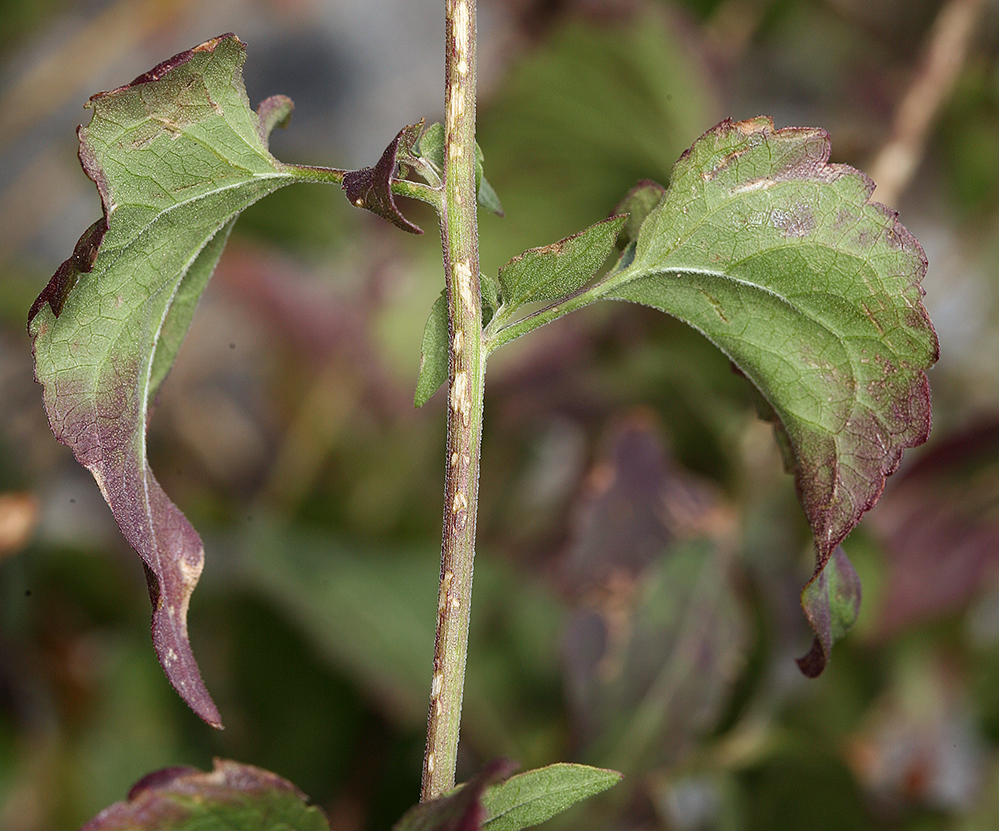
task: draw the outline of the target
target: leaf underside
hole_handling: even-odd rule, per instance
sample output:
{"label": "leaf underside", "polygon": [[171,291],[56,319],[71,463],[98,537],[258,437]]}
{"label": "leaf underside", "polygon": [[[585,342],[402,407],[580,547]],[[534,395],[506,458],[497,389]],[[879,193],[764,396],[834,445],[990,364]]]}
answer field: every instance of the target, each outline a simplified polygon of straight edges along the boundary
{"label": "leaf underside", "polygon": [[216,759],[212,773],[205,773],[192,768],[169,768],[146,776],[131,789],[127,800],[111,805],[86,824],[80,831],[229,831],[237,828],[241,831],[329,831],[330,826],[320,809],[306,804],[306,798],[290,783],[274,774],[252,766]]}
{"label": "leaf underside", "polygon": [[926,261],[921,247],[887,207],[869,201],[875,184],[850,166],[829,164],[830,143],[825,131],[794,128],[776,130],[768,117],[738,123],[726,121],[701,137],[678,161],[664,197],[642,225],[632,258],[622,270],[608,277],[600,296],[631,301],[661,309],[695,327],[719,347],[761,392],[776,418],[776,429],[815,541],[816,567],[801,599],[817,636],[811,652],[798,663],[809,677],[821,673],[833,642],[857,613],[860,589],[839,544],[879,498],[887,476],[897,469],[904,449],[924,443],[930,429],[930,395],[925,372],[939,357],[936,335],[921,301]]}
{"label": "leaf underside", "polygon": [[257,199],[297,179],[294,170],[275,160],[266,147],[270,129],[288,119],[292,102],[278,95],[263,102],[256,113],[250,109],[241,76],[246,47],[229,33],[171,58],[124,87],[92,97],[87,105],[94,111],[90,124],[79,129],[81,163],[100,193],[104,214],[85,234],[36,301],[29,314],[37,380],[43,385],[45,405],[53,432],[93,474],[126,539],[143,559],[153,607],[152,640],[168,679],[194,711],[208,723],[220,727],[220,716],[204,685],[188,641],[186,617],[189,600],[203,567],[204,549],[198,534],[157,483],[146,458],[146,426],[159,388],[168,373],[237,215]]}

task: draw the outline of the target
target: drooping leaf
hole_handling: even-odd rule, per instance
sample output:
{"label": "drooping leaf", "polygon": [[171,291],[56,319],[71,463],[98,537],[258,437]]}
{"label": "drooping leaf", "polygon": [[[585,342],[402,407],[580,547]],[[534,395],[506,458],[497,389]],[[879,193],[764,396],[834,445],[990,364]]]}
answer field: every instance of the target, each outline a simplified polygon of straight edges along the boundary
{"label": "drooping leaf", "polygon": [[80,831],[256,831],[330,831],[330,827],[320,808],[307,805],[307,798],[290,783],[274,774],[252,766],[216,759],[211,774],[185,767],[165,769],[144,777],[131,790],[126,801],[115,803],[88,822]]}
{"label": "drooping leaf", "polygon": [[92,123],[79,129],[81,163],[99,190],[105,216],[88,230],[32,306],[28,326],[34,341],[36,379],[42,384],[49,421],[57,438],[71,447],[77,459],[92,472],[123,533],[144,561],[153,608],[152,635],[157,654],[169,679],[187,703],[207,722],[220,727],[219,714],[203,683],[188,641],[186,617],[189,600],[204,564],[203,544],[194,529],[161,489],[147,463],[145,434],[151,408],[190,324],[197,302],[221,253],[229,228],[240,211],[265,195],[300,178],[296,170],[275,160],[266,147],[269,129],[287,120],[292,102],[280,96],[265,100],[256,114],[250,109],[241,77],[246,47],[232,34],[218,37],[162,63],[127,86],[91,97]]}
{"label": "drooping leaf", "polygon": [[482,798],[486,814],[481,826],[484,831],[517,831],[537,825],[557,815],[578,802],[612,787],[622,779],[622,775],[615,771],[568,763],[557,763],[552,765],[518,774],[501,783],[488,788]]}
{"label": "drooping leaf", "polygon": [[357,207],[366,209],[382,217],[403,230],[415,234],[423,234],[422,230],[403,216],[396,205],[390,182],[396,176],[399,160],[413,153],[423,127],[422,120],[419,124],[404,126],[386,148],[375,166],[346,173],[343,178],[342,187],[349,201]]}
{"label": "drooping leaf", "polygon": [[618,233],[628,217],[614,216],[593,225],[581,232],[552,244],[528,250],[514,258],[499,270],[499,280],[503,305],[514,311],[526,303],[556,299],[572,293],[587,283],[601,267],[614,247]]}
{"label": "drooping leaf", "polygon": [[480,831],[486,816],[486,810],[483,804],[483,795],[488,786],[508,776],[516,766],[511,762],[500,759],[487,764],[472,780],[437,798],[414,806],[393,827],[393,831]]}
{"label": "drooping leaf", "polygon": [[[767,117],[739,123],[724,122],[700,138],[677,163],[667,192],[641,229],[633,262],[607,279],[599,294],[656,307],[694,326],[720,348],[760,391],[777,416],[779,434],[789,453],[798,494],[816,541],[816,581],[838,545],[879,497],[887,477],[898,467],[903,450],[926,441],[930,424],[930,397],[925,371],[938,356],[937,338],[921,301],[926,261],[921,247],[887,207],[869,201],[875,185],[861,173],[846,166],[829,164],[830,139],[822,130],[775,129]],[[819,672],[825,659],[808,665]]]}

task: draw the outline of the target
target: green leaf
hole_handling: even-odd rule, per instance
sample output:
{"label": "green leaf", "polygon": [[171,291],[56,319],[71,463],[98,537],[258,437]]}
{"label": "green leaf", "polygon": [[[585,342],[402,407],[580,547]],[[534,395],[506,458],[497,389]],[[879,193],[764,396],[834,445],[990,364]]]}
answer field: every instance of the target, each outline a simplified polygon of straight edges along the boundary
{"label": "green leaf", "polygon": [[449,368],[448,359],[448,326],[446,293],[442,292],[433,305],[425,327],[422,341],[420,366],[415,398],[415,407],[421,407],[447,381]]}
{"label": "green leaf", "polygon": [[475,169],[476,194],[478,204],[500,217],[504,216],[504,212],[497,194],[484,175],[484,156],[477,141],[475,147],[475,156],[476,160]]}
{"label": "green leaf", "polygon": [[[641,229],[633,262],[607,279],[595,294],[641,303],[667,312],[695,327],[720,348],[760,391],[779,419],[778,432],[788,451],[798,494],[814,536],[816,551],[815,585],[837,546],[878,499],[886,478],[899,466],[903,450],[926,441],[930,425],[929,388],[925,372],[939,357],[936,335],[921,301],[926,262],[922,249],[891,210],[869,200],[875,185],[852,167],[828,164],[830,145],[825,132],[809,129],[775,129],[768,118],[739,123],[724,122],[701,137],[677,163],[667,192]],[[817,615],[813,606],[809,619],[838,616],[832,607]],[[821,671],[825,657],[809,663],[813,674]],[[820,632],[813,654],[826,655]],[[822,593],[807,596],[819,603]]]}
{"label": "green leaf", "polygon": [[512,259],[499,270],[499,280],[503,305],[509,310],[506,317],[526,303],[547,301],[564,297],[583,287],[599,270],[613,249],[619,232],[628,217],[615,216],[591,226],[577,234],[549,245],[530,249]]}
{"label": "green leaf", "polygon": [[249,107],[241,76],[245,46],[232,34],[220,36],[164,62],[126,86],[91,97],[92,123],[79,129],[81,163],[99,190],[105,215],[88,230],[32,306],[28,326],[34,341],[36,379],[43,385],[46,410],[55,435],[95,477],[125,537],[144,561],[153,607],[152,635],[157,654],[171,683],[197,714],[216,727],[220,716],[203,683],[188,642],[186,611],[204,562],[203,544],[195,530],[161,489],[147,464],[145,432],[152,404],[189,327],[197,303],[221,252],[237,213],[267,194],[302,177],[300,172],[275,160],[266,147],[270,128],[287,120],[292,103],[284,97],[269,98],[255,114]]}
{"label": "green leaf", "polygon": [[[421,407],[443,385],[447,382],[449,369],[447,299],[443,291],[433,305],[424,330],[421,351],[421,359],[414,406]],[[500,304],[496,279],[485,275],[480,275],[480,285],[482,296],[483,325],[487,325],[497,311]]]}
{"label": "green leaf", "polygon": [[211,774],[188,768],[170,768],[148,775],[132,788],[126,801],[113,804],[85,825],[80,831],[246,831],[329,831],[330,827],[320,808],[306,805],[307,798],[290,783],[274,774],[252,766],[216,759]]}
{"label": "green leaf", "polygon": [[605,790],[618,783],[623,778],[619,772],[576,764],[558,763],[546,767],[525,772],[487,789],[482,799],[485,810],[485,818],[480,827],[485,831],[517,831],[537,825],[560,813],[580,801]]}

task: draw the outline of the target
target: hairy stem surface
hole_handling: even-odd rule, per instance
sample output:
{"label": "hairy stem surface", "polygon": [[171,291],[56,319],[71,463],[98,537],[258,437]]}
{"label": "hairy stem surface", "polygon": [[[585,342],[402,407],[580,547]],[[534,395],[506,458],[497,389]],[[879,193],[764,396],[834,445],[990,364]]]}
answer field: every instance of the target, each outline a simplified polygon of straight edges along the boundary
{"label": "hairy stem surface", "polygon": [[446,126],[444,184],[445,192],[441,229],[449,315],[449,373],[446,475],[438,617],[421,796],[422,802],[436,797],[454,786],[469,621],[475,536],[485,357],[482,347],[482,321],[476,212],[475,163],[476,20],[474,0],[447,0],[445,94]]}

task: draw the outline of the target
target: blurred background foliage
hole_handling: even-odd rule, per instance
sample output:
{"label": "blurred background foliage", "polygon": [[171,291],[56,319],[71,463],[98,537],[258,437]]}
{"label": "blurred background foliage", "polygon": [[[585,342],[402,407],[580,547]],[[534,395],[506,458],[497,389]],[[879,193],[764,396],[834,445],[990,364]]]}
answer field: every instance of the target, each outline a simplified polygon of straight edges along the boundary
{"label": "blurred background foliage", "polygon": [[[479,550],[459,777],[500,754],[530,767],[561,759],[620,767],[626,783],[566,815],[554,828],[774,831],[781,829],[993,829],[999,810],[999,11],[994,0],[482,0],[480,142],[507,218],[482,217],[483,270],[601,219],[639,177],[665,181],[678,154],[719,119],[771,114],[779,125],[824,126],[833,136],[833,158],[879,174],[880,192],[927,249],[926,304],[939,331],[943,357],[932,373],[936,427],[926,447],[910,453],[879,504],[845,545],[865,584],[861,620],[818,681],[801,678],[792,662],[812,641],[797,600],[812,567],[807,530],[767,425],[757,421],[749,391],[714,349],[693,332],[648,309],[610,305],[576,314],[499,353],[489,367]],[[433,635],[444,445],[442,396],[412,408],[422,326],[442,283],[435,235],[417,240],[350,208],[334,188],[290,187],[252,208],[239,223],[156,411],[150,439],[154,470],[206,539],[208,563],[189,615],[194,649],[227,726],[217,734],[195,720],[165,682],[149,644],[147,595],[139,561],[124,545],[92,480],[51,437],[32,375],[25,319],[28,305],[100,210],[97,195],[76,164],[74,128],[90,93],[120,85],[169,55],[230,29],[248,42],[247,84],[252,102],[279,91],[296,100],[296,117],[271,143],[279,159],[357,167],[372,163],[402,124],[441,118],[443,4],[400,0],[45,0],[2,0],[0,25],[0,826],[7,831],[74,829],[152,769],[185,763],[208,769],[215,754],[263,766],[291,779],[327,810],[337,831],[388,828],[417,797]],[[914,162],[911,178],[886,147]]]}

